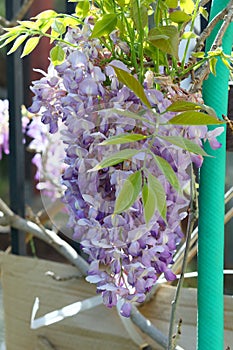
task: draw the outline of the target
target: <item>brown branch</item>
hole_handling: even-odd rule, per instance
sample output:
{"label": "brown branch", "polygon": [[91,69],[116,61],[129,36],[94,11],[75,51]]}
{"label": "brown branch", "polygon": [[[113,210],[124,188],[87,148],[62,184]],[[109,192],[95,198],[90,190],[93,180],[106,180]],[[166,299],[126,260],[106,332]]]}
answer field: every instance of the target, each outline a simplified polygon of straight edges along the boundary
{"label": "brown branch", "polygon": [[24,0],[24,2],[16,15],[13,20],[15,22],[16,22],[23,19],[34,2],[34,0]]}
{"label": "brown branch", "polygon": [[169,334],[168,338],[169,340],[167,350],[174,350],[176,342],[176,335],[174,338],[173,335],[174,327],[176,314],[176,310],[178,305],[180,295],[184,280],[184,276],[188,261],[188,256],[190,245],[191,239],[191,235],[193,231],[194,225],[197,218],[197,210],[196,205],[197,199],[197,195],[195,187],[195,181],[193,173],[193,168],[192,171],[190,185],[191,198],[190,199],[190,207],[188,219],[186,238],[186,242],[184,254],[182,264],[181,273],[178,282],[174,299],[171,306],[171,314],[169,328]]}
{"label": "brown branch", "polygon": [[208,2],[209,4],[210,0],[203,0],[201,1],[200,2],[199,7],[204,7]]}
{"label": "brown branch", "polygon": [[0,218],[0,224],[3,224],[3,220],[5,221],[4,223],[10,225],[10,226],[19,230],[25,232],[29,233],[45,242],[50,245],[62,255],[75,266],[76,266],[83,275],[86,275],[89,267],[89,264],[80,256],[78,254],[67,242],[62,239],[54,232],[50,230],[43,228],[37,224],[28,220],[24,219],[13,213],[9,207],[0,199],[0,211],[2,211],[5,217]]}
{"label": "brown branch", "polygon": [[228,12],[228,7],[226,7],[220,12],[211,20],[207,26],[199,36],[199,37],[197,40],[196,47],[195,45],[194,52],[198,52],[203,50],[204,44],[206,40],[209,36],[216,25],[219,21],[224,19],[225,16]]}
{"label": "brown branch", "polygon": [[41,344],[42,345],[44,350],[57,350],[57,346],[56,348],[44,335],[38,335],[38,340],[39,344]]}
{"label": "brown branch", "polygon": [[[231,0],[228,5],[222,12],[226,13],[225,14],[223,21],[223,22],[220,28],[210,49],[210,51],[216,51],[217,48],[221,46],[223,37],[228,27],[232,20],[233,16],[233,0]],[[202,86],[204,80],[208,78],[208,76],[210,73],[209,63],[206,61],[203,65],[194,72],[194,78],[193,83],[189,91],[191,93],[193,93],[201,90]]]}
{"label": "brown branch", "polygon": [[4,17],[0,16],[0,33],[1,35],[4,31],[3,28],[7,28],[16,26],[18,21],[22,20],[32,5],[34,1],[35,0],[24,0],[24,2],[19,10],[15,16],[12,20],[8,20]]}
{"label": "brown branch", "polygon": [[[181,266],[184,254],[185,248],[185,242],[180,248],[176,254],[174,258],[174,263],[172,266],[172,270],[175,274],[179,274],[181,270]],[[190,262],[197,252],[197,244],[198,232],[198,228],[194,228],[196,229],[192,232],[190,245],[191,249],[189,252],[188,258],[188,262]],[[224,198],[225,200],[225,206],[233,197],[233,187],[231,187],[225,194]],[[224,220],[224,224],[227,224],[229,221],[233,216],[233,208],[230,208],[226,214],[225,215]]]}

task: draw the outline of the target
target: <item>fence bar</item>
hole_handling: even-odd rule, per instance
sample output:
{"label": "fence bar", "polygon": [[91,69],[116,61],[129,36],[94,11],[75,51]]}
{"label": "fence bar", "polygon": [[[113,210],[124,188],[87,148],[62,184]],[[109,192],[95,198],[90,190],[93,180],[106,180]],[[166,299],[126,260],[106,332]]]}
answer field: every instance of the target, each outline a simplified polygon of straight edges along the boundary
{"label": "fence bar", "polygon": [[67,2],[66,0],[66,13],[71,14],[75,12],[75,8],[74,3],[70,2]]}
{"label": "fence bar", "polygon": [[[223,277],[224,247],[224,199],[225,177],[226,139],[226,131],[218,139],[222,144],[222,148],[214,151],[207,145],[204,149],[214,158],[206,157],[200,175],[199,214],[198,266],[198,340],[197,350],[219,350],[224,348],[224,332]],[[219,59],[216,69],[216,76],[210,75],[207,81],[204,82],[203,89],[203,97],[206,104],[214,108],[217,114],[220,118],[227,113],[228,97],[228,89],[229,71]],[[228,4],[229,0],[212,0],[210,19],[211,19]],[[232,25],[225,35],[223,41],[223,51],[230,54],[232,48],[233,30]],[[212,43],[221,24],[219,24],[211,34],[206,46],[206,51],[208,51]]]}
{"label": "fence bar", "polygon": [[[10,204],[13,211],[18,214],[24,216],[24,195],[25,167],[25,161],[22,130],[21,115],[21,106],[23,102],[23,80],[22,61],[20,58],[20,49],[17,52],[11,55],[7,56],[7,85],[9,104],[10,134],[10,156],[9,160],[10,182]],[[12,253],[17,254],[24,255],[26,254],[25,235],[12,228],[11,236]],[[8,20],[12,20],[22,4],[20,0],[5,0],[6,12],[6,17]]]}

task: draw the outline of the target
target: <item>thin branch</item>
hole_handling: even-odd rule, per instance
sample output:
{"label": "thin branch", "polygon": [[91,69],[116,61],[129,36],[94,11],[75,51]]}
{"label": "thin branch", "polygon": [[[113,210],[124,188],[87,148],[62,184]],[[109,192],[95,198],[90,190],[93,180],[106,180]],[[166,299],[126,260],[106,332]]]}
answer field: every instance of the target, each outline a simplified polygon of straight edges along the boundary
{"label": "thin branch", "polygon": [[[28,220],[24,219],[13,213],[9,207],[0,199],[0,211],[2,211],[4,215],[4,220],[6,219],[8,220],[7,224],[21,231],[29,233],[45,242],[50,245],[62,255],[75,266],[76,266],[83,275],[86,275],[89,267],[89,264],[80,256],[78,254],[67,242],[62,239],[54,232],[50,230],[43,228],[37,224]],[[3,220],[0,220],[1,225]]]}
{"label": "thin branch", "polygon": [[200,7],[204,7],[208,2],[209,4],[210,0],[201,0],[199,5],[199,9]]}
{"label": "thin branch", "polygon": [[57,346],[56,348],[44,335],[38,335],[38,340],[39,344],[41,344],[42,345],[44,350],[57,350]]}
{"label": "thin branch", "polygon": [[[134,305],[131,311],[131,319],[135,325],[137,325],[142,332],[150,336],[150,338],[154,340],[165,349],[167,348],[168,344],[168,340],[166,336],[159,330],[154,327],[149,320],[144,317]],[[175,350],[183,350],[180,346],[176,346]]]}
{"label": "thin branch", "polygon": [[194,52],[198,52],[203,50],[204,44],[206,40],[209,36],[216,25],[219,21],[224,19],[225,15],[228,13],[228,9],[229,5],[220,12],[211,20],[207,26],[199,36],[197,40],[195,48],[194,47]]}
{"label": "thin branch", "polygon": [[15,22],[16,22],[23,19],[27,13],[34,2],[34,0],[24,0],[24,2],[16,15],[13,20]]}
{"label": "thin branch", "polygon": [[134,305],[132,308],[130,317],[133,323],[139,327],[144,333],[148,335],[160,345],[165,349],[166,349],[168,342],[168,340],[166,336],[159,330],[154,327],[149,320],[144,317],[138,310]]}
{"label": "thin branch", "polygon": [[[181,269],[181,266],[184,255],[185,247],[186,243],[184,243],[178,250],[174,258],[174,263],[172,266],[172,271],[176,274],[180,273]],[[197,246],[196,244],[198,236],[198,228],[195,228],[191,235],[190,247],[192,247],[190,253],[189,251],[188,261],[189,263],[192,259],[194,255],[195,256],[197,252]],[[225,194],[224,198],[225,206],[233,197],[233,185]],[[225,215],[224,220],[224,224],[226,224],[233,216],[233,208],[231,208]]]}
{"label": "thin branch", "polygon": [[35,0],[24,0],[24,3],[23,3],[15,17],[11,20],[8,20],[4,17],[0,16],[0,33],[1,35],[4,31],[3,28],[7,28],[16,26],[17,25],[17,21],[22,20],[32,5],[34,1]]}
{"label": "thin branch", "polygon": [[[233,16],[233,0],[231,0],[228,5],[223,11],[227,10],[226,11],[223,22],[210,49],[210,51],[214,51],[219,47],[221,46],[223,37],[226,31],[232,20]],[[203,82],[209,76],[210,72],[209,64],[207,60],[202,66],[195,71],[194,76],[193,84],[191,87],[189,92],[192,93],[196,92],[201,90]]]}
{"label": "thin branch", "polygon": [[173,350],[175,349],[176,337],[174,339],[173,334],[176,314],[176,311],[178,304],[181,291],[183,284],[184,279],[184,275],[187,265],[188,254],[190,246],[191,236],[192,231],[193,233],[194,224],[196,220],[197,216],[196,202],[197,196],[195,186],[195,182],[194,180],[193,169],[192,172],[190,184],[191,189],[190,208],[188,219],[187,231],[186,236],[186,245],[182,264],[182,268],[180,278],[178,282],[174,299],[172,302],[171,311],[170,323],[169,328],[169,335],[168,350]]}
{"label": "thin branch", "polygon": [[55,216],[64,208],[64,204],[61,199],[62,198],[58,198],[49,206],[44,209],[40,210],[36,215],[41,224],[43,224]]}
{"label": "thin branch", "polygon": [[232,0],[229,3],[228,7],[227,5],[227,12],[224,18],[224,20],[219,30],[211,47],[211,51],[215,51],[218,47],[222,45],[222,40],[225,33],[232,20],[233,16],[233,0]]}

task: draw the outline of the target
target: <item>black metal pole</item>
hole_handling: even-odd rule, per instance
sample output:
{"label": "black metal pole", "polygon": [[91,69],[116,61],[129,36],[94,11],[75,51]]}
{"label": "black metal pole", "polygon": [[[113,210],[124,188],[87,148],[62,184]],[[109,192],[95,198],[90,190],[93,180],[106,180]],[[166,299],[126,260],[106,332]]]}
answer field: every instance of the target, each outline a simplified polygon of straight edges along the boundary
{"label": "black metal pole", "polygon": [[71,14],[75,12],[75,8],[74,3],[70,2],[67,2],[66,0],[66,12],[67,14]]}
{"label": "black metal pole", "polygon": [[[9,105],[10,135],[10,148],[9,169],[10,173],[9,177],[10,183],[10,204],[13,211],[19,215],[24,216],[24,209],[25,203],[24,198],[25,164],[25,160],[23,140],[21,116],[21,106],[23,102],[23,78],[22,61],[20,58],[20,49],[17,52],[11,55],[7,56],[7,86]],[[22,255],[26,254],[25,234],[14,229],[12,229],[11,234],[12,253]],[[6,12],[6,17],[8,20],[12,20],[22,4],[20,0],[5,0]]]}

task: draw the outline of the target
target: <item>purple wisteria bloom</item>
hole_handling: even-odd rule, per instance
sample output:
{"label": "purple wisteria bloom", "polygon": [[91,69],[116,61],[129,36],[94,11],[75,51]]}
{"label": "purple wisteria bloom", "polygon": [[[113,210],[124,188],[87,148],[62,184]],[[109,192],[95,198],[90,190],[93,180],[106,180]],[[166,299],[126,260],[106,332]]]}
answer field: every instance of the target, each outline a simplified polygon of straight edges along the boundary
{"label": "purple wisteria bloom", "polygon": [[0,100],[0,159],[2,159],[2,153],[9,154],[9,105],[8,100]]}
{"label": "purple wisteria bloom", "polygon": [[[186,127],[165,125],[174,115],[174,113],[164,113],[171,102],[162,92],[155,89],[152,75],[148,73],[144,83],[144,91],[152,106],[152,110],[148,109],[130,89],[119,82],[113,68],[115,66],[129,72],[131,71],[124,63],[111,59],[111,53],[101,46],[99,39],[90,39],[91,28],[87,20],[82,29],[67,31],[66,40],[76,44],[79,48],[66,47],[66,62],[54,68],[51,64],[47,73],[38,81],[34,83],[32,90],[35,94],[31,110],[41,113],[43,122],[50,125],[50,132],[55,133],[58,128],[58,120],[62,119],[64,127],[62,135],[66,153],[65,161],[67,166],[63,175],[63,184],[66,188],[63,199],[70,211],[69,225],[73,227],[75,239],[79,240],[84,251],[88,256],[90,266],[87,281],[97,284],[97,291],[103,295],[103,302],[109,307],[115,306],[119,300],[124,299],[120,314],[129,317],[132,302],[143,302],[162,272],[168,281],[176,278],[171,269],[174,253],[182,238],[180,222],[186,215],[189,201],[182,191],[190,184],[189,168],[193,160],[199,167],[202,162],[201,158],[167,142],[157,136],[126,144],[113,144],[106,146],[100,144],[110,137],[128,133],[138,133],[142,135],[184,136],[201,146],[203,140],[208,139],[213,147],[217,146],[215,137],[221,132],[209,133],[206,127]],[[167,209],[166,218],[162,216],[159,210],[155,210],[149,222],[145,221],[141,192],[129,209],[114,215],[116,199],[125,181],[137,171],[142,171],[143,182],[147,181],[148,172],[162,184],[164,190]],[[95,166],[112,154],[126,149],[139,150],[137,155],[97,171],[92,171]],[[181,191],[177,191],[168,180],[160,166],[153,160],[157,157],[170,164],[179,182]],[[116,33],[112,33],[113,44],[118,44]],[[111,61],[106,65],[106,56]],[[132,118],[133,113],[139,117]]]}

